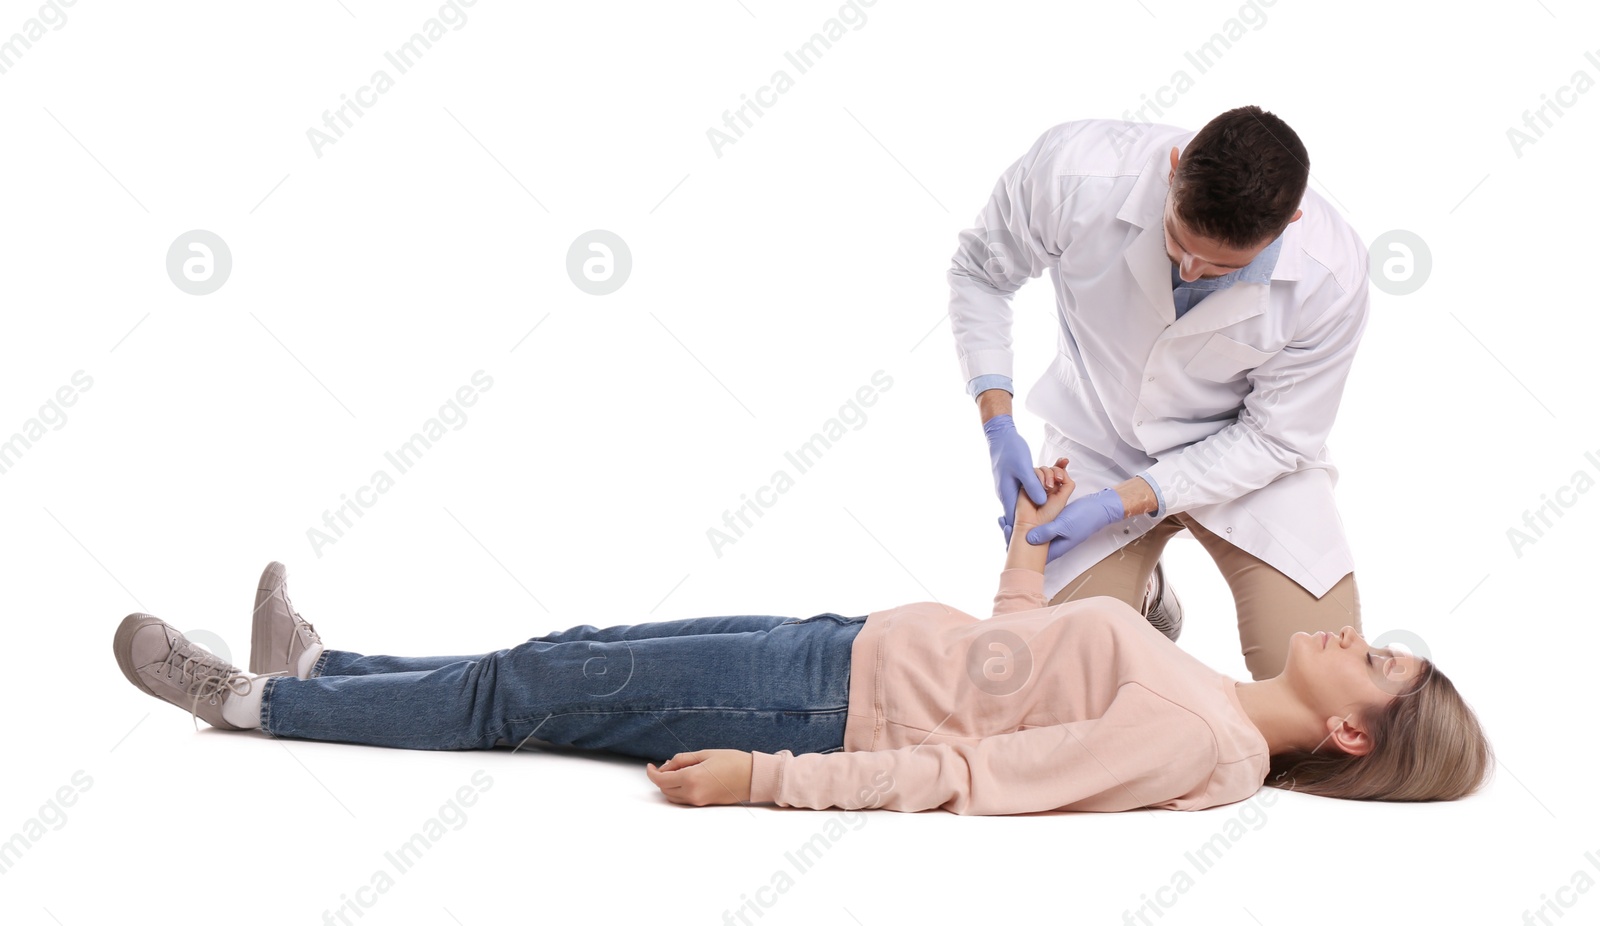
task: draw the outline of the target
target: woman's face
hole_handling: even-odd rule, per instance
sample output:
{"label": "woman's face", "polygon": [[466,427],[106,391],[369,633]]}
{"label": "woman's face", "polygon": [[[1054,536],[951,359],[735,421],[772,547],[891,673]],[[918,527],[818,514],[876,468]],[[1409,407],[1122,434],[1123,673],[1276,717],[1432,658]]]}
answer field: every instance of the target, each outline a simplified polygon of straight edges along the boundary
{"label": "woman's face", "polygon": [[1335,634],[1324,631],[1313,633],[1297,632],[1291,638],[1284,674],[1289,685],[1302,701],[1323,717],[1354,717],[1369,708],[1381,707],[1412,684],[1422,669],[1421,660],[1415,656],[1398,652],[1391,648],[1373,648],[1348,624]]}

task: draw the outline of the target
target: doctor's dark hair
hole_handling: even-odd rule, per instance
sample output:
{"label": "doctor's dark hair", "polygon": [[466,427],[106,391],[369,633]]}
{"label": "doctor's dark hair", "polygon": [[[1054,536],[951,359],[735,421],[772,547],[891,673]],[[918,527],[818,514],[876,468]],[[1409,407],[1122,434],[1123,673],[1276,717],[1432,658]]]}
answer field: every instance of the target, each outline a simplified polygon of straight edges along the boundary
{"label": "doctor's dark hair", "polygon": [[1306,190],[1309,174],[1309,156],[1296,133],[1279,117],[1252,104],[1224,112],[1204,125],[1182,151],[1173,181],[1174,210],[1185,226],[1200,235],[1238,249],[1251,249],[1277,237],[1288,225]]}

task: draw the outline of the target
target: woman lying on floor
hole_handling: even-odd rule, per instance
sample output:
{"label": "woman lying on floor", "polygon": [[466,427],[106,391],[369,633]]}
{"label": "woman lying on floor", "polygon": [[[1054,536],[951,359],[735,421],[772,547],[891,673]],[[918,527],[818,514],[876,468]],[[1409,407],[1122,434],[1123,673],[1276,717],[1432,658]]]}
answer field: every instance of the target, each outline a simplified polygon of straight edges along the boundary
{"label": "woman lying on floor", "polygon": [[682,804],[772,803],[787,807],[1005,814],[1055,810],[1200,809],[1243,800],[1265,785],[1342,798],[1411,801],[1456,799],[1481,786],[1493,754],[1471,709],[1428,659],[1369,646],[1353,629],[1293,634],[1283,672],[1267,680],[1240,683],[1197,662],[1122,601],[1102,596],[1047,607],[1042,586],[1047,547],[1027,543],[1028,528],[1052,520],[1073,490],[1061,461],[1037,470],[1050,496],[1041,508],[1019,492],[1013,533],[990,620],[981,620],[939,603],[918,602],[854,617],[825,613],[804,619],[769,616],[706,617],[600,628],[583,625],[480,656],[391,657],[328,649],[288,599],[283,565],[270,563],[258,582],[249,673],[230,666],[152,615],[130,614],[115,632],[114,655],[130,683],[225,730],[259,729],[270,735],[414,749],[457,750],[541,742],[667,761],[644,770],[669,801]]}

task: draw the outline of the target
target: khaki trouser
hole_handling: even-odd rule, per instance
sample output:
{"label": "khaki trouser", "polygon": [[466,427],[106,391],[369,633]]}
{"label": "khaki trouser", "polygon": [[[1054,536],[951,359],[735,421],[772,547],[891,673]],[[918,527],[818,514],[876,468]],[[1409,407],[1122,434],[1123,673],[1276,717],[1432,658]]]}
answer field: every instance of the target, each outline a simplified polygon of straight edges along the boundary
{"label": "khaki trouser", "polygon": [[[1145,589],[1168,539],[1186,527],[1217,564],[1234,596],[1241,651],[1254,680],[1273,677],[1283,670],[1290,636],[1297,631],[1337,631],[1347,624],[1361,631],[1359,599],[1353,572],[1345,576],[1319,599],[1272,566],[1214,534],[1184,512],[1169,515],[1142,536],[1109,555],[1066,585],[1048,604],[1096,596],[1111,596],[1142,610]],[[1190,611],[1184,615],[1184,624],[1192,626],[1197,616]]]}

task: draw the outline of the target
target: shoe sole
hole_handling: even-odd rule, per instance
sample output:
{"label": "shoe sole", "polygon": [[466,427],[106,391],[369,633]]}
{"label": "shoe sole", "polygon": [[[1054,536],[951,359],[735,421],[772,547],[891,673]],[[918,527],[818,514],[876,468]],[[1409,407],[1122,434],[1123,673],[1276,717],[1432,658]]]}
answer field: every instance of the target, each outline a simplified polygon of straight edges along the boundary
{"label": "shoe sole", "polygon": [[270,670],[269,666],[271,645],[271,623],[263,617],[263,608],[270,596],[281,591],[286,580],[286,567],[280,562],[272,561],[264,569],[259,579],[252,619],[251,649],[248,670],[254,674],[262,674]]}
{"label": "shoe sole", "polygon": [[155,616],[143,613],[134,613],[126,616],[119,626],[114,636],[114,654],[119,667],[129,681],[146,694],[161,700],[167,701],[146,685],[140,677],[131,660],[132,638],[140,630],[152,624],[164,624],[165,622]]}
{"label": "shoe sole", "polygon": [[[1146,618],[1157,630],[1176,643],[1182,631],[1182,606],[1176,594],[1166,582],[1164,572],[1158,564],[1153,575],[1158,580],[1158,592],[1154,599]],[[1170,598],[1171,609],[1165,606]]]}
{"label": "shoe sole", "polygon": [[1170,593],[1172,607],[1168,608],[1163,605],[1162,610],[1163,620],[1170,625],[1170,632],[1169,637],[1173,642],[1177,642],[1182,633],[1183,625],[1181,603],[1175,593]]}

